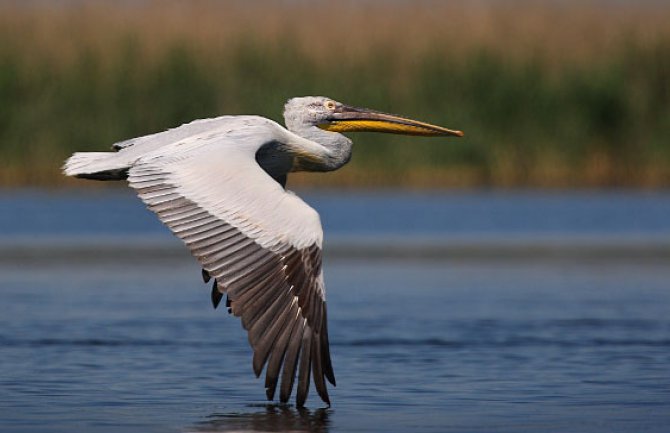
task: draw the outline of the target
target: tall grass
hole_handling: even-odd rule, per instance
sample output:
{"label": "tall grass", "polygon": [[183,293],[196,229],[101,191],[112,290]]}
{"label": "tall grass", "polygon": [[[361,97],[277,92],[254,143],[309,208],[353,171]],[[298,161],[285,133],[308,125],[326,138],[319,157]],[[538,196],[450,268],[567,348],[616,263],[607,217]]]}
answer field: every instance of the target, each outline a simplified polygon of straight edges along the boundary
{"label": "tall grass", "polygon": [[324,94],[346,102],[396,112],[466,131],[466,138],[450,140],[397,137],[374,134],[357,136],[353,162],[346,169],[324,176],[296,176],[293,182],[315,185],[502,186],[627,186],[666,187],[670,185],[670,25],[670,7],[661,5],[612,6],[607,3],[525,2],[366,2],[131,2],[122,4],[76,2],[58,6],[7,4],[0,6],[0,185],[59,184],[69,182],[58,174],[62,160],[75,150],[105,150],[115,141],[168,128],[195,118],[232,113],[256,113],[280,120],[284,100],[295,95]]}

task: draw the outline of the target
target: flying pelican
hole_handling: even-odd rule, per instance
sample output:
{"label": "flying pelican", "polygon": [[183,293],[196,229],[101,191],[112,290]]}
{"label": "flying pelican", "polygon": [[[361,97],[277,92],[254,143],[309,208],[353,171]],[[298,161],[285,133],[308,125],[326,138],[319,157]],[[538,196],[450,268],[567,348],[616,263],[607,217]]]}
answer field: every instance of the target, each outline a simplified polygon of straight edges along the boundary
{"label": "flying pelican", "polygon": [[286,128],[271,120],[257,116],[225,116],[194,121],[173,129],[116,143],[112,152],[77,152],[68,159],[63,167],[65,175],[94,180],[127,180],[150,210],[185,244],[201,266],[205,283],[213,279],[211,298],[215,309],[225,293],[228,312],[240,317],[253,351],[253,370],[257,378],[267,364],[265,385],[267,400],[273,400],[281,372],[280,402],[286,403],[290,399],[296,374],[298,378],[296,405],[302,407],[307,397],[311,374],[317,393],[330,406],[325,380],[335,385],[328,338],[324,282],[322,270],[322,229],[318,213],[286,188],[287,173],[301,171],[325,172],[339,169],[351,159],[352,141],[341,132],[371,131],[424,136],[462,136],[463,132],[373,110],[348,106],[325,97],[291,98],[285,105],[284,115]]}

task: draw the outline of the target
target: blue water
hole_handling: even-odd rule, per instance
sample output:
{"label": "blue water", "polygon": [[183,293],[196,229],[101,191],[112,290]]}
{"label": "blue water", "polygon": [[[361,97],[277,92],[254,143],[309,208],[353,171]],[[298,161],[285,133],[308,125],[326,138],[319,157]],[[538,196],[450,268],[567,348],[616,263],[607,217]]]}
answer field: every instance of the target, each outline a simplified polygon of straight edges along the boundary
{"label": "blue water", "polygon": [[[396,233],[411,235],[445,233],[502,234],[535,233],[670,233],[670,192],[550,192],[538,191],[516,192],[413,192],[371,191],[365,192],[306,191],[299,193],[304,200],[320,212],[326,234],[355,234]],[[50,193],[38,191],[0,192],[0,235],[24,235],[143,233],[169,236],[164,228],[131,191],[124,189],[83,189],[76,191]]]}
{"label": "blue water", "polygon": [[[0,262],[0,431],[22,432],[193,431],[444,432],[666,432],[670,423],[670,267],[664,260],[618,261],[501,261],[337,259],[325,263],[332,351],[338,386],[331,389],[332,408],[324,408],[312,390],[305,410],[266,403],[262,381],[253,376],[247,339],[237,319],[211,307],[208,286],[202,285],[196,264],[180,258],[119,264],[88,259],[84,262]],[[504,233],[603,233],[614,236],[624,233],[666,234],[670,227],[669,195],[625,193],[498,193],[356,194],[352,193],[303,194],[321,213],[328,233],[345,234]],[[130,194],[103,191],[50,194],[32,191],[0,195],[0,236],[92,236],[103,233],[162,233],[162,229]]]}

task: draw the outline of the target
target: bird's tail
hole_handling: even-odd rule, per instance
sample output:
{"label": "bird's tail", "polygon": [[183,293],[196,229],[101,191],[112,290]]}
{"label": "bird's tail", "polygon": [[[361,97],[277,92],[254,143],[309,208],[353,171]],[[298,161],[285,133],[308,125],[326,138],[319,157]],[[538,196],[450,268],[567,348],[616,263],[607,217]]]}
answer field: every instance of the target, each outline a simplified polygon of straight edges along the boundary
{"label": "bird's tail", "polygon": [[128,165],[119,161],[118,153],[114,152],[77,152],[67,159],[63,167],[63,171],[65,175],[81,178],[99,180],[122,180],[127,178],[128,169]]}

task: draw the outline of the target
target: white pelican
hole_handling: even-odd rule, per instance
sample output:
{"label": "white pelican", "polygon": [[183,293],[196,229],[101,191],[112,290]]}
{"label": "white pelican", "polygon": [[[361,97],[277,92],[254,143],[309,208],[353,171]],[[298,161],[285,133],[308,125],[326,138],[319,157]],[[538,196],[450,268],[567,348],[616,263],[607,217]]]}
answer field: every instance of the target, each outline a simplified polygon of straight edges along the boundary
{"label": "white pelican", "polygon": [[298,371],[297,407],[304,406],[312,374],[317,394],[330,406],[325,380],[335,385],[328,340],[325,293],[322,269],[322,229],[318,213],[285,188],[287,173],[299,171],[329,171],[339,169],[351,159],[352,141],[340,132],[370,131],[429,136],[463,136],[461,132],[373,110],[351,107],[325,97],[292,98],[286,103],[284,114],[286,128],[271,120],[256,116],[228,116],[199,120],[162,132],[120,142],[112,146],[113,152],[79,152],[71,156],[64,165],[65,175],[98,180],[127,180],[150,210],[185,244],[202,267],[205,283],[213,277],[212,300],[215,309],[225,292],[229,312],[241,318],[253,351],[253,370],[258,378],[266,364],[266,397],[273,400],[281,369],[280,401],[286,403],[291,395],[295,376]]}

